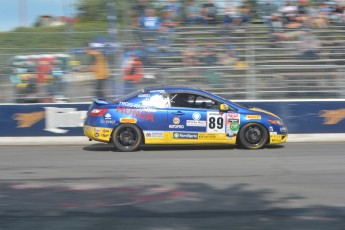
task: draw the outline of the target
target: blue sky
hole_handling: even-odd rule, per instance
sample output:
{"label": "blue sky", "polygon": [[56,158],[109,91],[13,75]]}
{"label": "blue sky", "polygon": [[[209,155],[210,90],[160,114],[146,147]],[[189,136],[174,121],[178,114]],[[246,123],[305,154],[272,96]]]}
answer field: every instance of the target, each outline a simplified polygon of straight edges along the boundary
{"label": "blue sky", "polygon": [[[79,0],[0,0],[0,32],[11,30],[25,23],[27,26],[31,26],[36,21],[37,17],[41,15],[62,16],[74,16],[75,10],[75,5]],[[27,12],[23,15],[21,15],[20,12]],[[26,7],[18,7],[21,6],[26,5]]]}

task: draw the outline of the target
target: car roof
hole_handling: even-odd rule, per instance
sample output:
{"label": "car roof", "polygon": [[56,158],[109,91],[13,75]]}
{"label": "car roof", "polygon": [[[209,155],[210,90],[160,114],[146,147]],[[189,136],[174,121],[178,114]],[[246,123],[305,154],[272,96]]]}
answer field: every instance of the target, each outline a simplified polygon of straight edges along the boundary
{"label": "car roof", "polygon": [[151,91],[159,90],[163,90],[167,92],[180,92],[193,93],[197,93],[210,96],[217,99],[218,100],[228,103],[233,107],[239,109],[239,108],[246,109],[246,108],[242,106],[232,102],[226,99],[220,97],[212,93],[196,88],[191,87],[173,86],[167,86],[163,85],[161,86],[156,86],[148,87],[143,89],[144,92],[148,93]]}
{"label": "car roof", "polygon": [[173,86],[154,86],[152,87],[148,87],[143,90],[146,92],[158,90],[163,90],[168,92],[171,91],[186,91],[191,92],[208,93],[200,89],[189,87]]}

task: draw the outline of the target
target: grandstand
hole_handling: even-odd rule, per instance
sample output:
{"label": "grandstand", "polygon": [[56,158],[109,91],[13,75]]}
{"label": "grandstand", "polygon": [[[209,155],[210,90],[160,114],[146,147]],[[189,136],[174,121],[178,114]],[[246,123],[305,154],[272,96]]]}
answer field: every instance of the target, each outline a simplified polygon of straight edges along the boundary
{"label": "grandstand", "polygon": [[[301,36],[285,39],[278,39],[273,36],[272,26],[257,15],[247,22],[239,25],[235,28],[227,26],[224,21],[224,8],[219,14],[216,22],[208,23],[197,23],[189,24],[180,18],[177,25],[170,31],[162,31],[158,29],[153,32],[132,24],[137,19],[131,14],[126,14],[122,24],[118,29],[118,40],[122,49],[117,50],[115,59],[108,59],[117,61],[112,70],[111,82],[107,85],[106,94],[116,96],[116,88],[121,80],[122,68],[121,63],[125,63],[126,52],[137,51],[144,64],[144,81],[136,85],[137,88],[159,84],[180,85],[190,85],[214,92],[231,99],[269,99],[292,98],[345,98],[345,22],[337,20],[328,22],[327,28],[311,28],[312,33],[319,42],[317,57],[306,58],[301,55],[301,38],[310,32],[302,29],[298,32]],[[88,28],[82,31],[72,30],[47,33],[31,34],[40,38],[40,44],[44,49],[54,51],[51,45],[61,44],[55,52],[72,49],[60,43],[66,36],[68,46],[73,43],[82,46],[91,41],[96,36],[107,36],[106,25],[102,24],[99,30]],[[69,80],[66,89],[73,89],[65,94],[72,101],[88,100],[93,97],[93,79],[90,72],[83,72],[88,64],[86,57],[78,57],[73,53],[74,63],[81,63],[73,67],[71,72],[64,78]],[[165,16],[162,7],[167,1],[162,0],[159,6],[155,5],[159,17]],[[8,98],[8,93],[13,88],[5,85],[0,98]],[[193,57],[186,55],[186,51],[195,49]],[[127,4],[125,12],[133,5],[134,1]],[[13,33],[15,38],[23,35],[19,33]],[[32,50],[40,50],[41,47],[33,47]],[[192,64],[188,62],[188,58],[194,59]],[[201,0],[197,3],[207,2]],[[288,28],[284,32],[290,32]]]}
{"label": "grandstand", "polygon": [[[229,96],[237,98],[248,98],[254,89],[256,98],[302,97],[306,98],[325,97],[345,97],[345,34],[344,36],[345,26],[333,25],[326,29],[314,29],[314,33],[321,42],[319,58],[312,60],[301,60],[298,47],[299,41],[283,41],[277,44],[271,41],[269,25],[257,22],[248,24],[244,31],[236,31],[230,32],[218,27],[206,25],[192,26],[181,26],[175,33],[175,42],[172,47],[177,55],[156,56],[156,66],[164,70],[164,83],[171,84],[185,84],[191,81],[208,90],[226,93]],[[188,45],[188,40],[193,40],[199,45],[203,46],[211,44],[215,45],[217,52],[223,52],[224,38],[230,38],[231,44],[235,49],[237,58],[243,62],[244,66],[223,66],[218,63],[214,67],[199,65],[191,67],[186,67],[183,62],[183,57],[177,51],[183,51]],[[208,67],[216,72],[213,77],[218,79],[209,79],[201,73]],[[196,75],[188,74],[192,72],[196,72]],[[201,71],[193,71],[196,69]]]}

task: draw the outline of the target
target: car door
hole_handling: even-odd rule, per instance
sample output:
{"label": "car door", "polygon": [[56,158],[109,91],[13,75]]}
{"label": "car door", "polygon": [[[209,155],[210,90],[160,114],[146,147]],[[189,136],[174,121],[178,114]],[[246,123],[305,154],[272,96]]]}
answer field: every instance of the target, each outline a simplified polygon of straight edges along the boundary
{"label": "car door", "polygon": [[[171,141],[174,143],[222,143],[226,140],[225,131],[225,113],[219,111],[218,102],[215,101],[202,95],[183,93],[172,93],[169,95],[170,107],[167,111],[168,121],[168,129],[171,134]],[[178,100],[186,100],[183,102]]]}
{"label": "car door", "polygon": [[149,121],[141,123],[141,128],[143,131],[146,144],[166,144],[168,141],[168,136],[166,131],[168,126],[167,123],[167,111],[168,101],[166,93],[162,93],[152,92],[154,93],[138,95],[138,97],[144,97],[140,104],[141,109],[148,112],[153,114],[153,118]]}

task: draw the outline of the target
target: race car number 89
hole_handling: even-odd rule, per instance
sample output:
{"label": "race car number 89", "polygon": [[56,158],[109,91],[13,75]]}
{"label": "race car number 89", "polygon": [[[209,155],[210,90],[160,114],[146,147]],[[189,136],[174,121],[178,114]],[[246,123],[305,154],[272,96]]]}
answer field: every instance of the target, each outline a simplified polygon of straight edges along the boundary
{"label": "race car number 89", "polygon": [[209,126],[207,126],[211,129],[215,129],[217,125],[217,129],[222,129],[224,124],[224,121],[222,117],[218,117],[217,119],[214,117],[210,117],[209,120]]}
{"label": "race car number 89", "polygon": [[225,133],[225,120],[226,114],[214,112],[209,112],[207,115],[207,132],[210,133]]}

